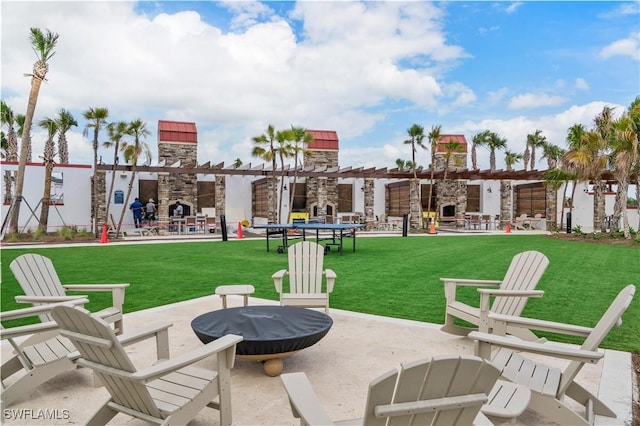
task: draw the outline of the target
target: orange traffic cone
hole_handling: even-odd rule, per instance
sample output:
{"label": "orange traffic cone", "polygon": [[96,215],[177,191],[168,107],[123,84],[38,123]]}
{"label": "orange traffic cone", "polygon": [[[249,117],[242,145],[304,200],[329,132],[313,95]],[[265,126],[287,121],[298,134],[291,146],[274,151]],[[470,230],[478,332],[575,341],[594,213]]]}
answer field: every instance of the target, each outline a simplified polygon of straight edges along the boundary
{"label": "orange traffic cone", "polygon": [[104,224],[101,238],[100,243],[109,243],[108,236],[108,225],[106,224]]}
{"label": "orange traffic cone", "polygon": [[242,228],[242,223],[240,222],[238,222],[237,239],[242,239],[244,238]]}
{"label": "orange traffic cone", "polygon": [[435,221],[433,220],[432,219],[429,230],[429,234],[437,234],[435,225]]}
{"label": "orange traffic cone", "polygon": [[507,223],[506,226],[506,233],[511,233],[511,227],[510,223]]}

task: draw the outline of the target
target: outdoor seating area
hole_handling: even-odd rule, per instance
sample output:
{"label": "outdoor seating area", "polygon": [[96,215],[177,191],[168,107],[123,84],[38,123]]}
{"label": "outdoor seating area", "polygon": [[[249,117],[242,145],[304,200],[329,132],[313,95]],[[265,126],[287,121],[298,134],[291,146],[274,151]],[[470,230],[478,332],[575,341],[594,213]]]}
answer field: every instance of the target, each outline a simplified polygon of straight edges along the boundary
{"label": "outdoor seating area", "polygon": [[[468,338],[442,333],[437,325],[349,312],[331,309],[333,327],[325,337],[312,347],[287,358],[284,374],[304,372],[313,386],[314,391],[328,417],[333,420],[357,418],[364,415],[368,384],[386,371],[397,369],[399,365],[435,357],[474,357],[474,341]],[[239,425],[294,425],[299,423],[292,412],[288,396],[280,378],[265,375],[262,363],[254,360],[238,359],[230,373],[231,407],[232,423]],[[68,370],[30,391],[10,405],[12,410],[56,407],[67,412],[69,424],[85,424],[104,404],[111,392],[108,388],[93,386],[92,368]],[[190,324],[196,314],[222,309],[222,301],[216,294],[210,296],[124,315],[127,333],[136,333],[155,323],[171,320],[172,326],[167,329],[169,349],[166,355],[172,358],[186,352],[203,349],[203,345],[193,333]],[[601,399],[621,413],[622,418],[595,417],[595,424],[623,424],[626,409],[619,402],[627,397],[614,393],[626,387],[620,384],[620,377],[631,378],[614,370],[623,366],[625,353],[604,349],[603,360],[596,364],[585,364],[575,379],[589,392],[600,395]],[[153,364],[159,357],[155,345],[140,341],[128,345],[125,350],[132,363],[140,368]],[[535,411],[527,410],[511,424],[520,425],[552,425],[552,420]],[[195,414],[191,425],[221,424],[217,411],[205,409]],[[133,420],[127,415],[120,413],[114,417],[111,424],[148,424],[141,420]],[[199,368],[216,370],[220,363],[211,357],[198,362]],[[243,295],[229,295],[229,307],[244,306]],[[250,298],[249,306],[278,305],[274,301]],[[549,365],[564,369],[566,363],[557,358],[549,358]],[[2,343],[3,360],[12,352],[12,346]],[[33,419],[28,424],[51,424],[49,419]],[[4,424],[24,424],[15,418],[6,418]],[[615,378],[615,384],[606,382]]]}

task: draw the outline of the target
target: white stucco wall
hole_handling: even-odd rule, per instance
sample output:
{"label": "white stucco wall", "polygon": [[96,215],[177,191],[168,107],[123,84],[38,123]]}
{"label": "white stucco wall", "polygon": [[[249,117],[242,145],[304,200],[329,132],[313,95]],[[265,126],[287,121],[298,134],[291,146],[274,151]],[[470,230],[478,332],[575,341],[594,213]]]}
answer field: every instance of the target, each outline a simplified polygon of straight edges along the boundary
{"label": "white stucco wall", "polygon": [[[91,230],[91,218],[90,214],[91,208],[91,180],[92,170],[91,166],[73,164],[55,165],[53,174],[62,174],[63,183],[60,190],[63,196],[63,204],[50,206],[47,232],[55,232],[65,226],[75,226],[79,229]],[[25,170],[25,182],[23,192],[23,201],[20,208],[19,227],[20,232],[37,229],[41,209],[40,202],[42,198],[45,170],[43,164],[28,163]],[[19,165],[15,162],[1,162],[2,177],[4,177],[4,171],[17,171]],[[5,204],[4,183],[2,179],[2,219],[3,223],[8,213],[9,205]]]}

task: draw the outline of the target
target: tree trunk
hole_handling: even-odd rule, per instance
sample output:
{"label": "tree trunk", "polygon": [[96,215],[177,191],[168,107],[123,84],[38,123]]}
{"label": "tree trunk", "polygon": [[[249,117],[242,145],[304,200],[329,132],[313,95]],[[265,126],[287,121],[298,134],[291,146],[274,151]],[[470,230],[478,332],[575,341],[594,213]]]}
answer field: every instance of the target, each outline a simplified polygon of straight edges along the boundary
{"label": "tree trunk", "polygon": [[128,203],[132,189],[135,178],[137,166],[137,159],[133,162],[131,172],[132,174],[129,182],[127,194],[124,203],[120,217],[117,225],[116,234],[115,238],[117,239],[120,235],[120,231],[124,216],[128,207]]}
{"label": "tree trunk", "polygon": [[41,211],[39,222],[39,228],[41,231],[46,233],[48,228],[48,214],[49,216],[51,186],[53,166],[54,166],[53,161],[46,161],[45,166],[45,173],[44,188],[42,200]]}
{"label": "tree trunk", "polygon": [[30,133],[40,88],[42,80],[34,75],[32,76],[31,85],[27,110],[25,116],[25,120],[23,128],[23,133],[21,141],[21,145],[19,163],[17,174],[14,203],[9,224],[9,232],[18,232],[20,208],[22,199],[27,158],[29,154],[30,146]]}
{"label": "tree trunk", "polygon": [[601,179],[596,179],[594,185],[594,203],[593,207],[594,211],[593,226],[593,232],[605,232],[605,223],[604,219],[605,217],[605,211],[604,188],[604,184]]}

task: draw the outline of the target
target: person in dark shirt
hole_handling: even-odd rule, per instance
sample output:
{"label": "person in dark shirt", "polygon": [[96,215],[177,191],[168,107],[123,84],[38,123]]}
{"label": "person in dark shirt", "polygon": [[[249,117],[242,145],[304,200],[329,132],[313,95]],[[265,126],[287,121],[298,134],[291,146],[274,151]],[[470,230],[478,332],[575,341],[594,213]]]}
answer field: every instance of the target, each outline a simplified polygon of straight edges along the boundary
{"label": "person in dark shirt", "polygon": [[130,205],[130,210],[132,210],[134,221],[135,227],[138,228],[142,226],[141,224],[143,213],[143,205],[140,201],[139,198],[136,197],[134,202]]}

